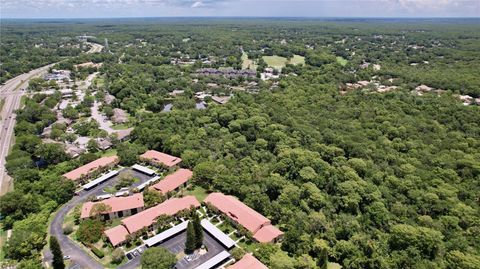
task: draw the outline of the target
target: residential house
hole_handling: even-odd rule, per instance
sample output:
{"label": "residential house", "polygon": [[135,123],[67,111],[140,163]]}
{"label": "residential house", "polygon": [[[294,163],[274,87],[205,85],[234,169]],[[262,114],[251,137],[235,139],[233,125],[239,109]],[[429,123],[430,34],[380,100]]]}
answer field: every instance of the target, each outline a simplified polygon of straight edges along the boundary
{"label": "residential house", "polygon": [[63,177],[74,181],[78,181],[87,177],[88,177],[95,172],[110,168],[114,166],[119,162],[119,158],[116,156],[111,156],[107,157],[103,157],[77,168],[67,173],[63,174]]}
{"label": "residential house", "polygon": [[253,254],[247,253],[238,261],[234,264],[226,268],[229,269],[268,269],[268,267],[266,266],[252,255]]}
{"label": "residential house", "polygon": [[198,76],[223,76],[229,78],[234,78],[241,77],[248,78],[248,77],[252,78],[256,77],[256,71],[254,70],[248,69],[236,70],[232,68],[217,69],[211,68],[199,68],[201,69],[196,70],[195,74]]}
{"label": "residential house", "polygon": [[212,193],[203,201],[207,204],[209,204],[217,209],[231,219],[245,228],[252,233],[254,239],[262,243],[273,242],[279,239],[284,234],[280,230],[271,224],[270,220],[246,205],[241,202],[233,196],[225,195],[221,193]]}
{"label": "residential house", "polygon": [[231,98],[231,96],[212,96],[211,99],[215,102],[222,105],[227,103]]}
{"label": "residential house", "polygon": [[85,151],[86,153],[86,149],[84,148],[79,147],[74,144],[68,143],[65,146],[65,153],[71,157],[71,158],[75,158],[84,153]]}
{"label": "residential house", "polygon": [[187,196],[180,198],[172,198],[160,204],[133,215],[122,220],[121,224],[105,231],[107,237],[113,246],[117,246],[126,241],[129,234],[133,234],[145,228],[151,229],[155,228],[155,222],[157,217],[164,215],[174,216],[180,211],[189,209],[192,207],[197,208],[201,205],[194,196]]}
{"label": "residential house", "polygon": [[157,166],[164,166],[168,168],[171,168],[178,165],[180,163],[181,163],[182,159],[174,156],[169,155],[165,153],[160,152],[153,150],[149,150],[143,154],[139,156],[141,160]]}
{"label": "residential house", "polygon": [[95,141],[97,143],[97,147],[101,150],[105,150],[109,149],[112,145],[112,144],[108,139],[102,138],[96,138]]}
{"label": "residential house", "polygon": [[105,212],[101,212],[101,215],[104,220],[108,220],[125,217],[129,216],[134,215],[144,210],[144,202],[142,193],[138,193],[131,196],[123,197],[113,197],[97,202],[88,202],[84,203],[81,210],[81,214],[80,218],[83,219],[88,218],[92,216],[92,210],[95,206],[99,204],[105,204],[109,209]]}
{"label": "residential house", "polygon": [[118,108],[114,108],[113,111],[113,115],[111,118],[112,122],[116,124],[120,124],[128,122],[128,114],[123,110]]}
{"label": "residential house", "polygon": [[156,190],[160,192],[165,195],[170,192],[174,191],[178,191],[181,187],[186,187],[188,180],[192,178],[193,172],[190,170],[182,168],[169,175],[167,175],[164,179],[157,183],[151,186],[151,188]]}
{"label": "residential house", "polygon": [[133,130],[133,128],[127,128],[129,129],[119,130],[115,132],[115,133],[119,141],[125,141],[129,139],[130,137],[130,135]]}

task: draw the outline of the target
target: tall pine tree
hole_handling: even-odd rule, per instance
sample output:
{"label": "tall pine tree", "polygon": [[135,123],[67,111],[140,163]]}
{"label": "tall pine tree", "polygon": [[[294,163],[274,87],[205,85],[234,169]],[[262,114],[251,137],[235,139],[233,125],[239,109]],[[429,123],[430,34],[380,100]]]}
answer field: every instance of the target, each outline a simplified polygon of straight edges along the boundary
{"label": "tall pine tree", "polygon": [[61,250],[60,246],[56,237],[55,236],[51,236],[50,239],[49,244],[50,242],[50,249],[53,256],[53,258],[52,267],[55,269],[64,269],[65,267],[64,261],[63,258],[63,254]]}
{"label": "tall pine tree", "polygon": [[185,252],[189,254],[190,253],[191,253],[195,250],[196,240],[195,231],[192,220],[191,222],[190,220],[187,226],[186,242],[185,247]]}
{"label": "tall pine tree", "polygon": [[193,218],[193,225],[195,233],[195,248],[200,248],[203,244],[203,231],[200,220],[198,214],[194,213]]}

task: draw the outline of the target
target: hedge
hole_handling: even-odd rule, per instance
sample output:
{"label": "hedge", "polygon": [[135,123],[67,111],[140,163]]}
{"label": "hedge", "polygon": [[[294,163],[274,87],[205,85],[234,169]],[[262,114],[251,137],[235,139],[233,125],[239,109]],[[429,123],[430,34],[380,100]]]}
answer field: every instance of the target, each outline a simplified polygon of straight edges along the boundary
{"label": "hedge", "polygon": [[104,257],[106,255],[103,253],[104,252],[100,250],[95,247],[96,246],[91,245],[90,247],[92,252],[99,258],[100,258],[100,259]]}

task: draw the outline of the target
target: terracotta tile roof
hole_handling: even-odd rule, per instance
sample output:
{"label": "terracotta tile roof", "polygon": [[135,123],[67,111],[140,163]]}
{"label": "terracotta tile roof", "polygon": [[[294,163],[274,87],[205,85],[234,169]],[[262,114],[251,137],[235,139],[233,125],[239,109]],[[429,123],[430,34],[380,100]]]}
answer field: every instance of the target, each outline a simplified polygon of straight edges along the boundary
{"label": "terracotta tile roof", "polygon": [[129,233],[128,232],[126,228],[122,225],[119,225],[109,229],[104,232],[110,241],[113,246],[115,246],[125,241]]}
{"label": "terracotta tile roof", "polygon": [[90,212],[92,208],[95,204],[103,203],[111,207],[110,211],[104,213],[111,213],[131,209],[144,207],[143,193],[138,193],[131,196],[125,197],[113,197],[102,201],[94,202],[87,202],[83,204],[81,214],[81,218],[85,218],[90,217]]}
{"label": "terracotta tile roof", "polygon": [[186,209],[188,209],[192,206],[197,207],[201,206],[197,199],[193,196],[186,196],[181,198],[172,198],[158,205],[138,213],[138,214],[128,217],[122,220],[122,223],[127,229],[130,233],[133,233],[140,230],[145,227],[147,227],[154,223],[155,218],[163,214],[170,215],[174,215],[180,211]]}
{"label": "terracotta tile roof", "polygon": [[275,239],[284,234],[283,233],[283,232],[279,230],[279,229],[272,225],[268,225],[263,227],[259,230],[253,235],[254,239],[258,241],[258,242],[265,243],[271,242]]}
{"label": "terracotta tile roof", "polygon": [[142,159],[147,159],[147,160],[162,164],[168,167],[172,167],[178,164],[182,161],[182,159],[177,157],[153,150],[150,150],[139,156]]}
{"label": "terracotta tile roof", "polygon": [[262,225],[269,224],[270,220],[265,217],[246,205],[241,202],[233,196],[225,195],[221,193],[211,193],[203,202],[210,203],[225,214],[243,226],[248,230],[253,233],[257,232],[262,226]]}
{"label": "terracotta tile roof", "polygon": [[226,215],[244,227],[253,234],[254,238],[261,242],[270,242],[274,239],[283,234],[283,233],[271,224],[270,220],[241,202],[239,200],[232,196],[225,195],[221,193],[211,193],[204,201],[205,203],[209,203]]}
{"label": "terracotta tile roof", "polygon": [[193,172],[187,169],[180,169],[169,175],[167,175],[164,179],[157,183],[152,186],[155,190],[159,191],[164,194],[174,190],[192,178]]}
{"label": "terracotta tile roof", "polygon": [[109,157],[103,157],[84,165],[67,173],[63,175],[66,178],[74,181],[79,179],[100,168],[108,166],[117,163],[120,159],[116,156],[111,156]]}
{"label": "terracotta tile roof", "polygon": [[268,269],[268,267],[266,266],[257,259],[251,254],[248,253],[243,256],[244,257],[231,266],[227,267],[227,269]]}

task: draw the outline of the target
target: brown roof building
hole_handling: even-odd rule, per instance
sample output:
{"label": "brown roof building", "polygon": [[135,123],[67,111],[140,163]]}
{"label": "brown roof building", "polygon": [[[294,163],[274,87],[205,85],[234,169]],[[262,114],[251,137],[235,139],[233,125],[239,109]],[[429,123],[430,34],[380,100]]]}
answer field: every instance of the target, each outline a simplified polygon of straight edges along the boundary
{"label": "brown roof building", "polygon": [[227,267],[227,269],[268,269],[268,267],[266,266],[257,259],[251,254],[248,253],[243,256],[244,257],[231,266]]}
{"label": "brown roof building", "polygon": [[155,165],[161,165],[165,166],[169,168],[178,165],[182,160],[183,159],[153,150],[148,150],[148,151],[141,155],[140,154],[140,159],[151,163]]}
{"label": "brown roof building", "polygon": [[254,239],[263,243],[275,241],[278,238],[284,233],[271,224],[270,220],[246,205],[241,202],[233,196],[225,195],[221,193],[210,193],[204,201],[205,203],[210,204],[237,223],[244,227],[253,234]]}
{"label": "brown roof building", "polygon": [[91,216],[91,212],[93,207],[98,204],[104,204],[110,208],[107,212],[101,212],[105,219],[110,219],[128,216],[133,215],[139,212],[143,211],[144,207],[143,193],[138,193],[131,196],[123,197],[114,197],[97,202],[87,202],[83,204],[81,212],[81,218],[87,218]]}
{"label": "brown roof building", "polygon": [[125,241],[128,235],[137,232],[145,227],[149,227],[153,225],[157,217],[161,215],[168,215],[172,216],[183,210],[193,207],[197,208],[201,205],[194,196],[186,196],[181,198],[172,198],[158,205],[145,210],[135,215],[133,215],[122,220],[122,224],[105,231],[106,234],[113,246],[115,246]]}
{"label": "brown roof building", "polygon": [[76,181],[83,178],[100,169],[108,167],[112,167],[118,163],[120,159],[116,156],[110,156],[108,157],[103,157],[82,166],[67,173],[63,174],[64,177],[71,180]]}
{"label": "brown roof building", "polygon": [[152,188],[162,193],[163,194],[167,194],[167,193],[178,189],[182,186],[186,186],[187,181],[192,178],[193,172],[190,170],[181,168],[173,173],[169,175],[168,175],[162,180],[151,187]]}

